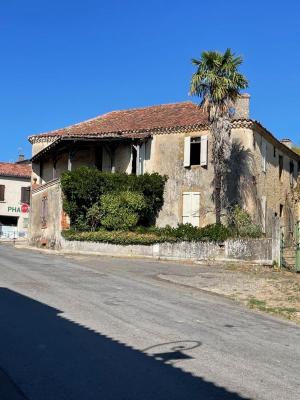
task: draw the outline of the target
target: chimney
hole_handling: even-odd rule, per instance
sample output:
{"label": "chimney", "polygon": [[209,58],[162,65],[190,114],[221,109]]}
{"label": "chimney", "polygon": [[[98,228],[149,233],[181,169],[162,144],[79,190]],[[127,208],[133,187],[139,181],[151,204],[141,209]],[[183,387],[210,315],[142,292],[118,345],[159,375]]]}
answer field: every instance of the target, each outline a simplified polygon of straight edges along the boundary
{"label": "chimney", "polygon": [[279,141],[286,146],[291,149],[293,145],[292,141],[290,140],[292,139],[286,138],[283,139]]}
{"label": "chimney", "polygon": [[17,162],[21,162],[25,160],[25,158],[24,154],[20,153],[18,157],[18,158]]}
{"label": "chimney", "polygon": [[233,118],[236,119],[249,119],[250,111],[250,95],[246,93],[242,94],[241,94],[239,98],[237,100],[234,106],[235,111],[234,114]]}

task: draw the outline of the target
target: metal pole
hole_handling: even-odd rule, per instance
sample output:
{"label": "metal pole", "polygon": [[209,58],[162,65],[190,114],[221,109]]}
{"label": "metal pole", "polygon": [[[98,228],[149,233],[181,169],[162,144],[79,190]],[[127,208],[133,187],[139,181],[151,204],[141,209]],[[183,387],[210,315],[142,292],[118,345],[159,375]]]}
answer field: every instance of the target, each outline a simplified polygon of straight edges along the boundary
{"label": "metal pole", "polygon": [[296,272],[300,272],[300,221],[298,221],[296,225]]}

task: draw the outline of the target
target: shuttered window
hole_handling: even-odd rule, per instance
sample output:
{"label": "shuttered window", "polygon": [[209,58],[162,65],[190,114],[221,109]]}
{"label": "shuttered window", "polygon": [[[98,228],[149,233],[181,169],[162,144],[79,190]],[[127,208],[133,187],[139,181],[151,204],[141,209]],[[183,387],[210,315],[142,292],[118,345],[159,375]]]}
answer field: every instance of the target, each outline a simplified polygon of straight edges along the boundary
{"label": "shuttered window", "polygon": [[208,160],[208,139],[207,134],[199,137],[184,137],[184,167],[189,167],[192,165],[200,165],[204,167],[207,166]]}
{"label": "shuttered window", "polygon": [[5,185],[0,185],[0,201],[5,201]]}
{"label": "shuttered window", "polygon": [[47,227],[48,213],[48,198],[49,197],[45,196],[42,198],[41,211],[41,222],[42,228],[46,228]]}
{"label": "shuttered window", "polygon": [[30,187],[21,187],[21,203],[30,204]]}
{"label": "shuttered window", "polygon": [[183,200],[183,205],[182,210],[183,208],[182,222],[185,223],[189,223],[195,226],[199,227],[200,223],[200,193],[198,192],[184,192],[182,202]]}
{"label": "shuttered window", "polygon": [[267,164],[267,143],[263,138],[262,140],[262,146],[261,150],[262,156],[262,171],[265,172],[266,172]]}

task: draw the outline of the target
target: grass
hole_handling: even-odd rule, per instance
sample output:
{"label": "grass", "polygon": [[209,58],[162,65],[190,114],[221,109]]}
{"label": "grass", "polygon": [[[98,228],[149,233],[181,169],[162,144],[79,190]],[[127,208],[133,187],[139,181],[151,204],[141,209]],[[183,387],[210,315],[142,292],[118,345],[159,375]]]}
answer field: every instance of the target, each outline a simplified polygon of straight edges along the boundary
{"label": "grass", "polygon": [[293,319],[300,311],[300,309],[293,307],[279,307],[281,306],[274,307],[268,306],[266,301],[264,300],[260,300],[254,297],[252,297],[248,300],[248,304],[249,308],[254,309],[272,314],[279,315],[289,319]]}

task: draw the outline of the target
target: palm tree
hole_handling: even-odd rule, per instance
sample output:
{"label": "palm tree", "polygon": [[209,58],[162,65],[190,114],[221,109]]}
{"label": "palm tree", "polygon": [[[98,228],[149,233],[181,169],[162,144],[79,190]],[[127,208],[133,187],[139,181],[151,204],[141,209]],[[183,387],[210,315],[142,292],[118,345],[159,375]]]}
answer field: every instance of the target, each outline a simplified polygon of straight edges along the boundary
{"label": "palm tree", "polygon": [[223,179],[226,167],[226,162],[230,155],[230,136],[232,112],[234,105],[240,94],[240,90],[244,89],[248,87],[248,80],[238,71],[238,67],[242,64],[242,57],[238,56],[231,52],[231,49],[227,49],[224,53],[213,51],[206,51],[202,52],[200,60],[192,59],[192,63],[196,66],[197,70],[192,77],[190,88],[190,94],[201,98],[200,107],[208,113],[212,136],[212,160],[214,168],[214,194],[216,221],[217,225],[221,223],[222,193]]}

